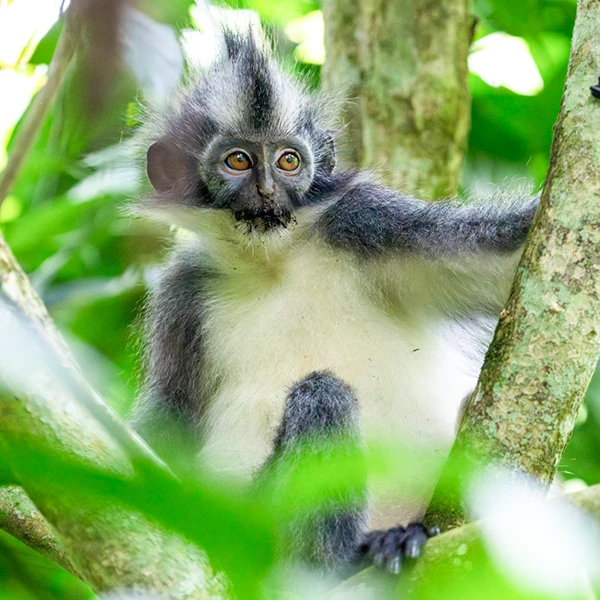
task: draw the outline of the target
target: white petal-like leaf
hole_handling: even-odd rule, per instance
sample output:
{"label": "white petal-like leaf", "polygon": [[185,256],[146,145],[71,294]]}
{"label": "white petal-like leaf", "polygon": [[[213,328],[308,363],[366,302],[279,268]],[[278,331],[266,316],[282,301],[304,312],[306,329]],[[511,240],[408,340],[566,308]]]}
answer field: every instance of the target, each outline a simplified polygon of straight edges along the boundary
{"label": "white petal-like leaf", "polygon": [[122,44],[123,58],[138,80],[148,100],[160,107],[166,105],[171,93],[180,80],[182,74],[184,62],[183,53],[175,33],[171,27],[157,22],[143,13],[133,8],[128,8],[124,13],[122,32]]}

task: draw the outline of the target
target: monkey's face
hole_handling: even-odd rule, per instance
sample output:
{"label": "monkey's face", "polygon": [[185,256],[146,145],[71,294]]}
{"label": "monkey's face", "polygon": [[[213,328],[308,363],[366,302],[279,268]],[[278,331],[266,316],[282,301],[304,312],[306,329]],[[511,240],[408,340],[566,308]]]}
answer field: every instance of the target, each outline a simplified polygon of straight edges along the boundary
{"label": "monkey's face", "polygon": [[312,155],[308,147],[301,139],[291,137],[274,141],[254,141],[237,138],[219,138],[208,147],[200,163],[199,172],[210,193],[213,207],[231,210],[236,220],[248,226],[248,230],[268,231],[281,227],[287,227],[292,219],[294,208],[302,204],[302,199],[313,181],[313,166]]}
{"label": "monkey's face", "polygon": [[184,207],[187,221],[193,217],[195,208],[229,211],[246,231],[271,231],[286,227],[292,220],[297,207],[324,201],[331,187],[330,179],[335,165],[334,124],[329,120],[330,104],[309,91],[305,84],[294,79],[277,64],[264,40],[250,30],[244,33],[223,31],[223,53],[212,66],[204,71],[174,106],[174,111],[162,119],[162,135],[148,149],[147,171],[156,192],[147,198],[146,205],[154,210],[163,209],[163,213]]}
{"label": "monkey's face", "polygon": [[294,209],[304,204],[306,194],[313,182],[315,166],[312,152],[307,143],[300,137],[290,136],[274,140],[263,140],[226,136],[217,134],[204,149],[198,148],[194,154],[181,150],[179,145],[166,138],[154,143],[148,151],[148,174],[153,185],[169,203],[178,202],[186,205],[231,211],[237,222],[246,226],[248,231],[265,232],[287,227],[293,219]]}

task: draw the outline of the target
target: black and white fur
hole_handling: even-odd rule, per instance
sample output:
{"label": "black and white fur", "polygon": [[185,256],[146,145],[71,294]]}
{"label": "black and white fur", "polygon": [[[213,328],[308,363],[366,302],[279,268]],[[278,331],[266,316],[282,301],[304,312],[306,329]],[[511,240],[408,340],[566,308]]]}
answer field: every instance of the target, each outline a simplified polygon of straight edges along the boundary
{"label": "black and white fur", "polygon": [[[390,442],[432,454],[440,464],[430,472],[419,497],[407,497],[401,482],[374,498],[367,513],[364,505],[325,520],[305,546],[304,557],[329,566],[350,560],[358,549],[397,572],[402,555],[416,555],[429,534],[422,526],[393,527],[420,519],[435,483],[435,475],[453,443],[461,405],[473,388],[538,203],[526,195],[506,204],[427,203],[385,188],[354,171],[335,172],[334,131],[322,102],[280,69],[257,34],[224,32],[224,54],[209,70],[199,75],[172,113],[160,121],[148,153],[148,172],[156,191],[139,206],[140,213],[181,227],[176,244],[148,305],[145,383],[133,418],[140,430],[159,449],[190,441],[201,463],[223,476],[248,481],[310,433],[347,430],[366,441]],[[223,152],[240,146],[255,158],[257,166],[241,176],[223,175]],[[269,161],[279,147],[293,147],[302,157],[302,169],[296,177],[283,176]],[[367,525],[383,530],[365,535]]]}

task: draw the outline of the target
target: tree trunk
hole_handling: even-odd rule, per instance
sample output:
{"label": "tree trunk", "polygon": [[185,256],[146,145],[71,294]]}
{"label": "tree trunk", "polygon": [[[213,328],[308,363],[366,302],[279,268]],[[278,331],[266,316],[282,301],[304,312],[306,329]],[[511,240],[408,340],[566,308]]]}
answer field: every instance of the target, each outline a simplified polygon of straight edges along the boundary
{"label": "tree trunk", "polygon": [[323,71],[324,88],[344,95],[352,101],[347,105],[345,119],[348,126],[349,149],[348,160],[352,166],[371,167],[382,172],[388,183],[403,191],[425,198],[439,198],[455,194],[458,187],[470,120],[470,105],[467,81],[467,55],[472,35],[472,21],[467,0],[324,0],[326,62]]}
{"label": "tree trunk", "polygon": [[596,0],[579,0],[566,83],[561,108],[555,128],[549,170],[533,229],[530,233],[509,300],[501,314],[499,326],[488,352],[479,381],[466,412],[440,488],[434,499],[429,517],[445,527],[464,522],[465,516],[457,499],[444,484],[457,473],[468,473],[474,469],[490,471],[499,465],[535,476],[545,489],[549,486],[572,431],[577,413],[600,356],[600,192],[600,142],[600,102],[591,95],[589,86],[596,83],[600,69],[600,46],[597,33],[600,25],[600,3]]}

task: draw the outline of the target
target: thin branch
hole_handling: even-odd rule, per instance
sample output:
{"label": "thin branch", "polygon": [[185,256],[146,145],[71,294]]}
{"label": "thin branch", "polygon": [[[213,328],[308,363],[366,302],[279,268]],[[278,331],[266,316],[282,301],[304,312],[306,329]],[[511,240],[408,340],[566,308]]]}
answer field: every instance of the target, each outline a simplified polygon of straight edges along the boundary
{"label": "thin branch", "polygon": [[137,469],[151,472],[156,468],[164,472],[169,470],[166,466],[131,429],[127,427],[119,417],[84,378],[79,367],[47,311],[46,307],[12,253],[0,232],[0,293],[10,300],[33,324],[54,351],[52,354],[57,357],[71,379],[71,386],[77,391],[76,396],[121,446]]}
{"label": "thin branch", "polygon": [[[600,145],[597,138],[600,127],[600,102],[589,93],[600,72],[600,44],[598,38],[600,3],[596,0],[579,0],[567,76],[562,103],[555,129],[549,170],[535,222],[529,236],[508,303],[501,314],[499,327],[488,352],[480,378],[467,409],[452,453],[428,514],[429,520],[445,527],[463,523],[466,518],[460,503],[460,490],[472,471],[488,471],[500,464],[507,468],[532,474],[549,487],[571,434],[579,408],[600,355],[600,272],[598,268],[600,241]],[[459,493],[449,494],[449,488]]]}
{"label": "thin branch", "polygon": [[[75,465],[99,473],[106,472],[123,482],[135,480],[132,462],[107,429],[92,416],[80,399],[81,388],[72,386],[72,378],[49,351],[53,350],[42,338],[42,333],[12,306],[0,302],[0,317],[3,327],[3,352],[0,361],[3,371],[0,380],[0,452],[18,482],[59,536],[61,547],[87,584],[96,592],[129,587],[152,591],[169,597],[194,600],[224,597],[223,581],[215,576],[204,552],[193,543],[112,497],[83,492],[78,494],[52,480],[57,476],[50,472],[47,480],[33,469],[47,461],[50,469],[52,464]],[[39,453],[32,464],[26,462],[34,452]]]}
{"label": "thin branch", "polygon": [[56,98],[65,78],[68,67],[74,55],[79,42],[80,28],[76,13],[72,5],[65,13],[65,24],[56,48],[49,66],[48,77],[45,84],[38,93],[33,104],[26,115],[21,129],[11,150],[6,167],[0,176],[0,206],[9,193],[14,183],[30,149],[38,135],[39,130],[50,107]]}
{"label": "thin branch", "polygon": [[0,528],[8,533],[45,557],[51,560],[77,577],[81,578],[75,567],[65,554],[51,527],[22,489],[17,486],[11,485],[0,487]]}

